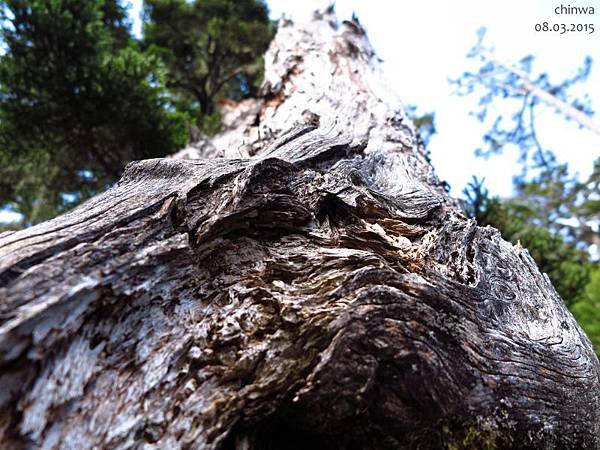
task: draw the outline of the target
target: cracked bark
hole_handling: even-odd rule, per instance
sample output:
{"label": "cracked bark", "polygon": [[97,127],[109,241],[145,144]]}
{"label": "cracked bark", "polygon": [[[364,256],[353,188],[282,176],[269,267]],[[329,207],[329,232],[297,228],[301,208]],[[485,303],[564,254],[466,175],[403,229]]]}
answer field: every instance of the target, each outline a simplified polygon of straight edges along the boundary
{"label": "cracked bark", "polygon": [[149,449],[385,448],[495,445],[502,448],[597,448],[600,441],[600,366],[588,340],[526,251],[503,241],[495,229],[479,227],[465,217],[434,174],[414,128],[382,78],[376,57],[358,23],[338,23],[328,10],[303,27],[284,20],[266,57],[266,77],[260,98],[246,101],[228,111],[226,132],[168,158],[131,163],[117,186],[61,217],[20,232],[0,234],[0,407],[0,441],[5,448],[142,448]]}

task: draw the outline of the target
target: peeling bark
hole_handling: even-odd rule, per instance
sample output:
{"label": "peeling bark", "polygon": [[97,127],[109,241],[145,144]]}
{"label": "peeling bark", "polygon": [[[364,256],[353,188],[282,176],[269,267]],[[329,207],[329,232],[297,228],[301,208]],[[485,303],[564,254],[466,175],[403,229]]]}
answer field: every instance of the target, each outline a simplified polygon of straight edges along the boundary
{"label": "peeling bark", "polygon": [[227,131],[169,158],[131,163],[117,186],[61,217],[20,232],[0,234],[0,438],[4,448],[268,449],[437,448],[448,446],[518,448],[597,448],[600,441],[600,366],[589,341],[527,252],[502,240],[496,229],[479,227],[464,216],[435,175],[417,133],[383,79],[375,55],[359,23],[338,21],[328,10],[303,27],[284,21],[266,57],[266,79],[259,99],[245,101],[227,113]]}

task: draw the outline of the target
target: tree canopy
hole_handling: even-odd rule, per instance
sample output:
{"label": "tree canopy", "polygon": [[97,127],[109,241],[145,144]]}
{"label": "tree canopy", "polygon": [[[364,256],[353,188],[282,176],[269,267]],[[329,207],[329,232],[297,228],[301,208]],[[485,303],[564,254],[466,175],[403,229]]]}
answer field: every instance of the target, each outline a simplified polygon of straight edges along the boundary
{"label": "tree canopy", "polygon": [[256,93],[262,77],[262,56],[274,34],[274,26],[269,20],[267,7],[262,1],[250,0],[145,0],[144,5],[144,45],[160,56],[168,66],[167,84],[173,95],[173,100],[178,108],[191,112],[202,127],[208,131],[214,131],[214,117],[217,97],[221,96],[236,100]]}
{"label": "tree canopy", "polygon": [[0,61],[0,205],[8,205],[25,216],[25,224],[37,222],[53,216],[117,180],[127,162],[136,159],[162,156],[185,144],[186,132],[182,115],[167,109],[163,67],[157,56],[142,52],[136,42],[131,39],[124,7],[116,0],[6,0],[1,3],[2,41],[6,51]]}

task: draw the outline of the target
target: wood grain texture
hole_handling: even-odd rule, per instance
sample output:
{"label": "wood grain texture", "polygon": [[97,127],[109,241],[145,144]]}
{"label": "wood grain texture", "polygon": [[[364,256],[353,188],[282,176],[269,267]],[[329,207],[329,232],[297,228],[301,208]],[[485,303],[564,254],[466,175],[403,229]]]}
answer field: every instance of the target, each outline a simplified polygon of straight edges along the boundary
{"label": "wood grain texture", "polygon": [[495,229],[481,228],[465,217],[436,177],[417,133],[382,77],[378,61],[359,23],[343,22],[339,27],[332,11],[324,11],[304,26],[283,21],[266,57],[266,76],[260,98],[243,102],[226,113],[227,128],[220,136],[193,145],[171,158],[131,163],[118,185],[59,218],[19,232],[0,234],[0,407],[0,443],[5,448],[77,449],[94,448],[128,449],[423,448],[492,444],[500,448],[598,448],[600,441],[600,366],[590,343],[528,252],[503,241]]}

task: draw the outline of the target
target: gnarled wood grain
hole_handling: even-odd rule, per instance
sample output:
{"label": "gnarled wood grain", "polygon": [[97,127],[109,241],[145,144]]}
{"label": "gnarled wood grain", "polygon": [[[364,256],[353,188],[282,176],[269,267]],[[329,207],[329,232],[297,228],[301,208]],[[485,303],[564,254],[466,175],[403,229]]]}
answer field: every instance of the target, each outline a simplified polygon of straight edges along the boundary
{"label": "gnarled wood grain", "polygon": [[385,83],[363,29],[355,22],[338,23],[328,10],[303,27],[284,21],[266,57],[266,77],[260,98],[246,101],[226,113],[227,130],[213,139],[200,142],[171,158],[131,163],[118,185],[61,217],[20,232],[0,234],[0,407],[0,437],[5,448],[140,448],[149,449],[386,448],[496,445],[501,448],[597,448],[600,441],[600,366],[588,340],[526,251],[506,243],[492,228],[481,228],[464,216],[434,174],[416,131]]}

